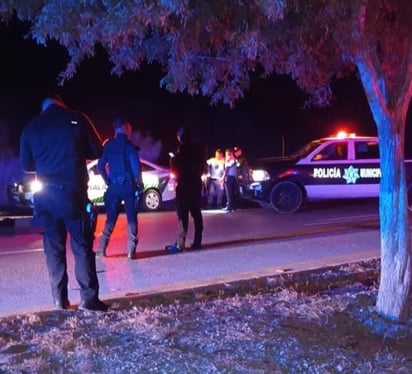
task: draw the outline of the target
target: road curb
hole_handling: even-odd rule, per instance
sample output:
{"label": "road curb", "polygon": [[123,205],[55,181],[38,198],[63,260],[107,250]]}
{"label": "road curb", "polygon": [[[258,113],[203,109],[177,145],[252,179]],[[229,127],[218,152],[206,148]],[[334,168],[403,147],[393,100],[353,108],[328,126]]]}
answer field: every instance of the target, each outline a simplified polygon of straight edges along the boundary
{"label": "road curb", "polygon": [[358,283],[369,285],[376,283],[380,272],[380,261],[378,257],[368,260],[342,263],[315,269],[301,270],[294,272],[279,272],[271,275],[259,276],[229,281],[226,277],[216,278],[214,283],[196,282],[185,282],[181,284],[181,288],[177,289],[178,285],[173,285],[174,289],[166,286],[134,293],[130,292],[119,296],[113,295],[104,301],[112,305],[112,310],[119,310],[128,309],[139,306],[143,307],[148,305],[173,303],[177,299],[181,302],[192,302],[201,300],[267,292],[275,292],[281,289],[292,289],[298,292],[313,294],[332,289]]}

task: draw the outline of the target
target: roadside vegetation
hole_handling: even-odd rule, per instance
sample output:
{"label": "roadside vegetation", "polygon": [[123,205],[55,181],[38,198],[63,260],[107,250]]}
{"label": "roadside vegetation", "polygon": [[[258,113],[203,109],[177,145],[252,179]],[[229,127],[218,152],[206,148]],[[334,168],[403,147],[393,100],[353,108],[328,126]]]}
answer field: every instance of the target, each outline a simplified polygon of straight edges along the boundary
{"label": "roadside vegetation", "polygon": [[0,373],[129,373],[133,372],[162,373],[393,373],[412,373],[412,320],[405,324],[398,324],[381,317],[375,310],[379,260],[298,274],[282,274],[272,277],[164,294],[113,300],[110,313],[100,314],[71,310],[63,312],[56,311],[6,317],[0,319]]}

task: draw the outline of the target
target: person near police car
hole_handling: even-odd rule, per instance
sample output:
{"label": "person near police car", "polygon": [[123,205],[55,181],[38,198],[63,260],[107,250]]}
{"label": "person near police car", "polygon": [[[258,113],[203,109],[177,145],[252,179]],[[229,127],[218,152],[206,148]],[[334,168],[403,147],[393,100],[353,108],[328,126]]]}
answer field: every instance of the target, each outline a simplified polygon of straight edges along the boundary
{"label": "person near police car", "polygon": [[236,145],[233,149],[233,154],[237,162],[237,186],[236,191],[239,197],[243,196],[247,189],[247,186],[252,182],[249,169],[249,164],[245,156],[242,148]]}
{"label": "person near police car", "polygon": [[203,223],[203,219],[201,210],[202,190],[202,176],[205,170],[206,160],[204,147],[196,140],[190,128],[183,127],[178,129],[177,136],[179,146],[176,154],[171,157],[170,162],[171,170],[176,176],[176,209],[178,220],[178,233],[176,242],[170,245],[165,248],[168,253],[177,253],[184,250],[188,230],[189,214],[192,216],[194,225],[194,239],[190,249],[201,249],[202,245]]}
{"label": "person near police car", "polygon": [[208,174],[207,189],[207,200],[206,202],[208,207],[212,207],[215,205],[218,207],[222,207],[224,192],[224,153],[221,148],[216,149],[214,157],[207,159]]}
{"label": "person near police car", "polygon": [[232,148],[227,148],[225,151],[225,168],[224,177],[225,189],[227,204],[223,209],[224,211],[229,212],[234,212],[236,209],[237,181],[238,167],[238,163],[236,159]]}
{"label": "person near police car", "polygon": [[122,202],[123,202],[127,220],[127,257],[130,259],[136,259],[136,249],[138,242],[138,208],[139,198],[142,188],[142,181],[140,160],[138,149],[129,139],[132,132],[132,127],[129,121],[124,118],[116,118],[113,123],[115,136],[104,144],[103,153],[102,157],[98,160],[97,167],[104,181],[108,187],[104,195],[104,204],[106,211],[106,218],[96,254],[99,257],[105,257],[110,238],[116,224],[120,211]]}
{"label": "person near police car", "polygon": [[20,159],[25,172],[35,172],[38,179],[42,184],[42,189],[34,194],[33,199],[34,207],[33,224],[43,228],[43,243],[54,306],[58,310],[70,308],[68,289],[68,278],[66,254],[66,242],[69,234],[75,265],[74,270],[76,279],[80,288],[80,310],[99,311],[106,311],[109,307],[99,299],[99,284],[96,271],[96,263],[93,248],[94,232],[92,231],[91,212],[91,205],[87,195],[87,186],[88,178],[86,160],[99,158],[102,153],[101,140],[92,122],[85,114],[69,109],[61,97],[57,95],[52,95],[42,100],[41,115],[29,122],[23,130],[20,141]]}

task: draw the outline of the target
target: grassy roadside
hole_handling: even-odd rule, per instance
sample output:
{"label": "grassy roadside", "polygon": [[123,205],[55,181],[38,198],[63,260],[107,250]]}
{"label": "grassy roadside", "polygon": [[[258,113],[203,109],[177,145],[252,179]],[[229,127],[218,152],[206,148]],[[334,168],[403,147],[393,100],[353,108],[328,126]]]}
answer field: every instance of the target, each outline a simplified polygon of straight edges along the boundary
{"label": "grassy roadside", "polygon": [[132,373],[317,373],[412,372],[412,324],[396,325],[382,319],[374,311],[379,260],[371,261],[291,274],[281,273],[273,276],[170,293],[128,297],[112,301],[112,311],[104,314],[74,311],[33,313],[0,319],[0,373]]}

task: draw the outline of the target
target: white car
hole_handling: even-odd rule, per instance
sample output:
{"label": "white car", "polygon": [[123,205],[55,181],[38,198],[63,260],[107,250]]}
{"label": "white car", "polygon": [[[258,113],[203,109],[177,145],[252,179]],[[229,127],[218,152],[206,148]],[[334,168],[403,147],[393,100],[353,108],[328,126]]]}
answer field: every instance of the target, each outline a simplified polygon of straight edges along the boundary
{"label": "white car", "polygon": [[[143,193],[140,199],[143,209],[147,211],[154,211],[159,210],[163,202],[173,200],[175,199],[175,193],[176,181],[174,176],[169,169],[150,162],[146,160],[140,159],[142,171],[143,186]],[[97,159],[88,163],[87,166],[89,176],[88,189],[88,196],[91,201],[98,205],[103,203],[103,195],[106,190],[106,186],[97,168]]]}
{"label": "white car", "polygon": [[[176,181],[174,176],[169,169],[145,160],[141,159],[142,177],[144,186],[142,195],[140,201],[142,208],[147,211],[155,211],[160,209],[163,202],[170,201],[175,199],[175,193]],[[41,188],[41,181],[37,180],[34,173],[26,174],[26,176],[23,182],[10,184],[7,188],[8,197],[11,204],[18,206],[33,206],[33,194]],[[97,159],[86,164],[89,176],[88,189],[88,196],[91,201],[98,205],[103,205],[103,197],[106,190],[106,186],[97,168]]]}

